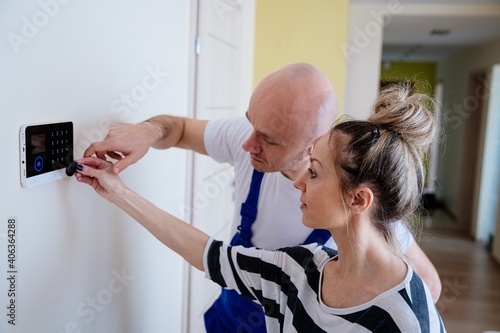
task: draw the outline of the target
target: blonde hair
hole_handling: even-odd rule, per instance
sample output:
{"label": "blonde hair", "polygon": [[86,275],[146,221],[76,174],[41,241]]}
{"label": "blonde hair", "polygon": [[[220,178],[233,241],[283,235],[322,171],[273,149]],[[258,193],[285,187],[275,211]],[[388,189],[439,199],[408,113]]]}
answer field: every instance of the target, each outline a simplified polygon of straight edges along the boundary
{"label": "blonde hair", "polygon": [[337,150],[335,164],[338,168],[342,192],[346,195],[359,185],[367,185],[375,195],[372,221],[391,245],[395,244],[390,223],[400,220],[409,221],[412,213],[417,209],[424,185],[425,171],[422,156],[428,149],[437,131],[436,121],[432,112],[434,101],[429,96],[421,94],[413,94],[410,87],[405,85],[391,85],[381,91],[379,97],[373,107],[373,114],[365,121],[344,121],[337,124],[330,130],[330,138],[336,134],[342,134],[343,148],[330,147]]}

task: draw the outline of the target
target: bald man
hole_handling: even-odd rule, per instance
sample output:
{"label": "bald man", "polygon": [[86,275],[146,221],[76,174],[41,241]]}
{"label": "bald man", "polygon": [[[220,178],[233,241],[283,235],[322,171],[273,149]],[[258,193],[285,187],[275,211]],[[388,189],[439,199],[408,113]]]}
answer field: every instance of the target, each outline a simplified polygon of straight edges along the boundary
{"label": "bald man", "polygon": [[[163,115],[157,116],[135,125],[119,124],[112,126],[104,141],[92,143],[85,152],[85,156],[95,155],[101,158],[111,157],[118,160],[112,171],[118,173],[137,161],[152,147],[159,149],[174,147],[189,149],[209,156],[222,163],[229,163],[235,167],[235,210],[232,245],[253,246],[270,250],[295,245],[319,242],[335,247],[333,240],[320,230],[313,230],[301,224],[300,193],[293,186],[293,181],[306,172],[309,166],[309,156],[317,139],[328,132],[337,117],[337,98],[334,90],[325,74],[312,65],[300,63],[289,65],[265,77],[253,91],[245,117],[209,121]],[[262,307],[231,291],[224,290],[205,315],[206,332],[266,332]],[[439,297],[441,286],[438,274],[432,264],[413,239],[408,230],[398,223],[394,231],[401,248],[416,271],[429,286],[435,300]],[[267,303],[262,294],[265,313],[277,312],[272,303]]]}

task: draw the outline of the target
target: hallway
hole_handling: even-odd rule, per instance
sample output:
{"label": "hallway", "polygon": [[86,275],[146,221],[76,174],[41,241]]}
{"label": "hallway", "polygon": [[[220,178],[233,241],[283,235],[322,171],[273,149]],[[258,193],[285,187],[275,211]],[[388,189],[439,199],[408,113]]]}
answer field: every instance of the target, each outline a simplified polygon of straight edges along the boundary
{"label": "hallway", "polygon": [[466,230],[458,230],[442,211],[436,211],[433,216],[433,221],[425,227],[419,242],[422,248],[427,254],[439,272],[442,284],[442,293],[437,305],[449,333],[480,333],[488,331],[500,331],[500,265],[487,252],[483,244],[473,242]]}

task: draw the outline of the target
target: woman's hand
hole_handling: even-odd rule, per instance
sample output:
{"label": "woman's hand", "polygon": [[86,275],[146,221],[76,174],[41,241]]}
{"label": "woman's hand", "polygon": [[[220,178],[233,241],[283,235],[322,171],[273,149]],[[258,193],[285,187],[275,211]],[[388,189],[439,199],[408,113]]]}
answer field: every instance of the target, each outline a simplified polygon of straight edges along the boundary
{"label": "woman's hand", "polygon": [[108,201],[113,202],[115,198],[121,190],[126,189],[126,187],[119,177],[112,172],[113,167],[113,163],[97,158],[91,157],[87,157],[75,161],[78,163],[76,177],[77,181],[90,185],[97,193]]}

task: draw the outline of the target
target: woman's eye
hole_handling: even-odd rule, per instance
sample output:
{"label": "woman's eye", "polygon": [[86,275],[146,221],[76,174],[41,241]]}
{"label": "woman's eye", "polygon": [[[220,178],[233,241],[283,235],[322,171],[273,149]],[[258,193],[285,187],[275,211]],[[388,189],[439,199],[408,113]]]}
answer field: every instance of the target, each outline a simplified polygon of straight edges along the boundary
{"label": "woman's eye", "polygon": [[309,173],[310,177],[310,178],[314,178],[316,177],[316,173],[310,168],[308,168]]}

